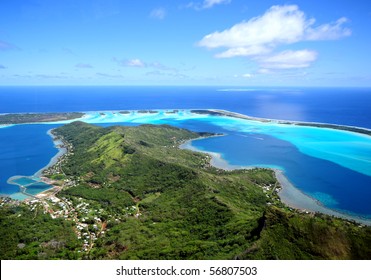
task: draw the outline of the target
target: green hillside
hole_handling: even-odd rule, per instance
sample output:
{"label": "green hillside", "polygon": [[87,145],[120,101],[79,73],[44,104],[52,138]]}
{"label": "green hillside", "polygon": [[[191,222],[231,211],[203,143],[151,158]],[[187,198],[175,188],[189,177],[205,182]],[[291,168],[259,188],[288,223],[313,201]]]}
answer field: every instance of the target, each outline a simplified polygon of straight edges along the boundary
{"label": "green hillside", "polygon": [[[371,229],[328,216],[297,213],[286,207],[280,202],[274,188],[276,180],[271,170],[261,169],[224,171],[210,166],[208,155],[180,149],[178,145],[184,141],[210,134],[200,134],[169,126],[144,125],[137,127],[115,127],[103,128],[78,122],[55,129],[54,134],[61,137],[73,147],[62,167],[63,174],[57,176],[74,183],[65,188],[57,196],[69,203],[71,209],[89,208],[76,213],[75,223],[70,222],[71,231],[83,220],[91,237],[83,251],[75,242],[83,242],[83,238],[64,242],[64,256],[59,252],[48,252],[43,258],[122,259],[371,259]],[[13,229],[5,228],[11,217],[1,209],[0,234],[5,231],[9,237]],[[19,258],[20,251],[15,249],[13,254],[2,254],[2,258]],[[12,246],[23,242],[20,237],[13,237]],[[11,242],[6,238],[0,241],[2,249]],[[50,239],[61,240],[57,230]],[[17,210],[9,206],[8,212]],[[37,220],[28,219],[30,224]],[[39,211],[38,215],[48,215]],[[39,222],[39,228],[45,225]],[[28,257],[35,258],[35,254]]]}

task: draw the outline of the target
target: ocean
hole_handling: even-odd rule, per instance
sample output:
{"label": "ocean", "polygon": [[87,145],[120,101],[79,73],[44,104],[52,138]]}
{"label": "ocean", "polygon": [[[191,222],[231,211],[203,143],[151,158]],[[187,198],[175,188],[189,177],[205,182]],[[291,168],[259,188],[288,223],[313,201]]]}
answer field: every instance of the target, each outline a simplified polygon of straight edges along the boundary
{"label": "ocean", "polygon": [[42,87],[0,87],[0,113],[45,112],[62,112],[143,109],[182,109],[207,108],[222,109],[257,117],[277,119],[338,124],[371,128],[371,88],[244,88],[222,87],[105,87],[53,87],[46,86]]}
{"label": "ocean", "polygon": [[[355,216],[371,219],[371,136],[329,129],[285,125],[274,123],[264,123],[233,118],[197,115],[191,113],[188,109],[221,109],[256,117],[283,120],[326,123],[362,127],[371,129],[371,89],[355,88],[242,88],[220,87],[0,87],[0,113],[49,112],[88,112],[84,121],[105,126],[116,124],[139,125],[143,123],[161,124],[165,123],[198,131],[223,132],[226,136],[193,141],[192,144],[196,149],[218,153],[231,165],[270,167],[282,170],[291,183],[305,194],[317,200],[326,207]],[[18,186],[7,184],[7,180],[14,175],[31,176],[47,164],[57,152],[47,130],[62,124],[33,124],[4,127],[0,129],[0,193],[20,195]],[[142,109],[158,109],[158,114],[139,114],[135,112],[126,116],[118,114],[117,110],[139,110]],[[167,114],[165,109],[187,109],[175,114]],[[31,194],[35,194],[46,187],[36,184]],[[104,116],[98,113],[106,110]]]}

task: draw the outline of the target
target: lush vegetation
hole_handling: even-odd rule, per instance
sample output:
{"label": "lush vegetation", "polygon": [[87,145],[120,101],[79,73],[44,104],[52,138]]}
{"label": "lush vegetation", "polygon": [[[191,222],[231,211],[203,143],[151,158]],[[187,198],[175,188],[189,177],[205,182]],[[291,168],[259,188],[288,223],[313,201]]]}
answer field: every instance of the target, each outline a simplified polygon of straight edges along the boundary
{"label": "lush vegetation", "polygon": [[[276,181],[273,171],[261,169],[225,171],[209,166],[209,156],[177,148],[181,142],[201,136],[197,133],[168,126],[145,125],[137,127],[116,127],[102,128],[80,122],[76,122],[56,129],[54,133],[72,145],[73,149],[63,166],[64,176],[75,183],[57,195],[69,202],[77,209],[84,203],[90,207],[89,214],[79,214],[98,237],[87,250],[79,254],[71,231],[75,225],[70,221],[59,222],[59,227],[55,227],[56,220],[49,219],[45,213],[22,215],[22,220],[13,219],[9,209],[1,212],[1,229],[8,238],[2,239],[2,258],[38,258],[42,244],[59,239],[65,246],[40,257],[49,258],[129,259],[368,259],[371,255],[371,229],[348,222],[323,215],[314,215],[296,212],[286,207],[279,201],[275,191]],[[20,221],[24,230],[23,236],[35,236],[36,240],[10,239],[17,234]],[[18,243],[34,246],[36,251],[19,255]],[[102,229],[93,228],[97,215]],[[40,227],[40,233],[31,229]],[[10,248],[7,253],[3,250],[6,246]],[[63,227],[65,235],[59,234]],[[12,222],[16,225],[6,227]]]}
{"label": "lush vegetation", "polygon": [[78,258],[78,249],[80,245],[72,226],[72,223],[63,219],[53,219],[47,214],[43,213],[43,209],[40,205],[30,208],[23,205],[11,205],[3,206],[0,209],[0,255],[1,259],[74,259]]}
{"label": "lush vegetation", "polygon": [[18,124],[25,123],[46,122],[53,122],[57,121],[70,120],[80,118],[85,114],[81,113],[32,113],[29,113],[25,114],[8,114],[0,115],[0,124]]}
{"label": "lush vegetation", "polygon": [[261,233],[259,241],[254,245],[257,245],[240,256],[244,258],[261,259],[371,259],[371,227],[358,226],[346,221],[335,219],[323,214],[315,214],[314,216],[302,215],[295,213],[290,213],[276,207],[268,207],[264,216],[264,228]]}

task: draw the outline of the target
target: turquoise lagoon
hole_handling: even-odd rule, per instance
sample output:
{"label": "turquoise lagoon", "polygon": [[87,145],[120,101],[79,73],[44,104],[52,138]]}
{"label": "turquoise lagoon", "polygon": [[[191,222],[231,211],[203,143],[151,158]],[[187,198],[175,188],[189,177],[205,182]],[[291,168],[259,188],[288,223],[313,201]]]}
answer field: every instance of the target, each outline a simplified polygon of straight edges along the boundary
{"label": "turquoise lagoon", "polygon": [[[371,136],[342,130],[290,124],[283,124],[275,120],[263,121],[225,116],[206,115],[193,113],[189,110],[156,110],[156,113],[141,113],[137,111],[122,113],[114,111],[86,112],[85,116],[79,120],[89,123],[105,126],[120,124],[130,125],[151,124],[167,124],[198,131],[205,131],[222,133],[226,136],[201,139],[192,141],[191,145],[198,150],[218,153],[228,164],[238,167],[256,166],[277,168],[283,171],[287,178],[298,190],[315,199],[324,206],[344,213],[369,219],[371,218]],[[42,124],[20,125],[0,128],[0,136],[15,128],[29,132],[34,127],[40,129],[39,133],[44,133],[51,128],[71,121]],[[55,155],[57,150],[50,151],[51,141],[49,135],[49,152],[39,151],[37,153],[47,153],[49,159]],[[9,185],[4,184],[4,179],[0,178],[1,192],[9,194],[6,190]],[[32,193],[36,194],[40,187],[36,185]],[[41,167],[34,166],[34,172],[38,171]],[[17,173],[10,176],[21,174]]]}
{"label": "turquoise lagoon", "polygon": [[19,186],[21,192],[17,192],[10,195],[11,198],[19,200],[24,200],[24,199],[32,197],[32,196],[40,193],[51,188],[52,186],[43,182],[42,182],[40,178],[36,176],[14,176],[16,177],[9,178],[8,183],[10,184]]}

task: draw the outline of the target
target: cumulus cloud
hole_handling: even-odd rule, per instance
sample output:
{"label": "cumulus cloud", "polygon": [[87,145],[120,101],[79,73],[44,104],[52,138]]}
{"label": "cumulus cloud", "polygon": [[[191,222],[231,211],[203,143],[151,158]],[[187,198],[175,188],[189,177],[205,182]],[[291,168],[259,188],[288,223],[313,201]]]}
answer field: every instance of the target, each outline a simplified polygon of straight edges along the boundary
{"label": "cumulus cloud", "polygon": [[306,26],[304,13],[299,10],[297,6],[291,5],[293,6],[273,6],[262,16],[253,18],[246,22],[243,22],[235,25],[231,28],[220,32],[216,32],[206,35],[199,43],[200,46],[211,48],[225,47],[230,48],[240,48],[263,47],[265,48],[284,43],[291,43],[299,41],[303,35],[305,24]]}
{"label": "cumulus cloud", "polygon": [[342,37],[349,36],[351,35],[351,30],[348,28],[341,27],[344,23],[348,22],[348,18],[343,17],[339,19],[334,23],[328,24],[324,24],[314,28],[311,27],[306,29],[305,39],[314,41],[319,40],[334,40],[338,39]]}
{"label": "cumulus cloud", "polygon": [[217,31],[204,36],[198,45],[209,49],[223,48],[227,50],[214,55],[218,58],[245,57],[250,57],[262,64],[262,66],[267,65],[271,68],[282,69],[297,68],[308,67],[317,57],[317,52],[307,50],[287,51],[277,54],[272,54],[277,47],[304,41],[333,40],[339,39],[351,35],[351,30],[343,26],[348,20],[343,17],[332,23],[328,23],[315,26],[315,18],[309,18],[295,5],[285,5],[283,6],[272,6],[262,15],[237,24],[223,31]]}
{"label": "cumulus cloud", "polygon": [[317,52],[304,49],[306,50],[301,50],[295,51],[291,50],[287,50],[274,55],[270,56],[264,58],[259,61],[261,66],[265,69],[285,69],[302,68],[309,67],[311,63],[317,59]]}
{"label": "cumulus cloud", "polygon": [[150,16],[152,19],[156,19],[161,20],[165,18],[166,14],[166,13],[165,9],[161,8],[157,8],[157,9],[152,10],[150,14]]}
{"label": "cumulus cloud", "polygon": [[271,48],[266,46],[258,45],[252,45],[254,46],[244,47],[231,48],[224,52],[217,54],[216,55],[217,58],[228,58],[238,56],[251,56],[264,54],[269,53],[271,52]]}
{"label": "cumulus cloud", "polygon": [[225,47],[231,49],[240,49],[236,54],[244,53],[241,50],[246,49],[260,49],[265,50],[281,44],[289,44],[306,40],[331,40],[351,35],[350,29],[341,26],[348,21],[346,18],[342,18],[332,24],[325,24],[314,28],[311,26],[315,23],[315,19],[307,19],[304,13],[295,5],[287,5],[285,6],[273,6],[262,16],[253,18],[248,21],[237,24],[231,28],[220,32],[216,32],[206,35],[199,43],[200,47],[213,48]]}

